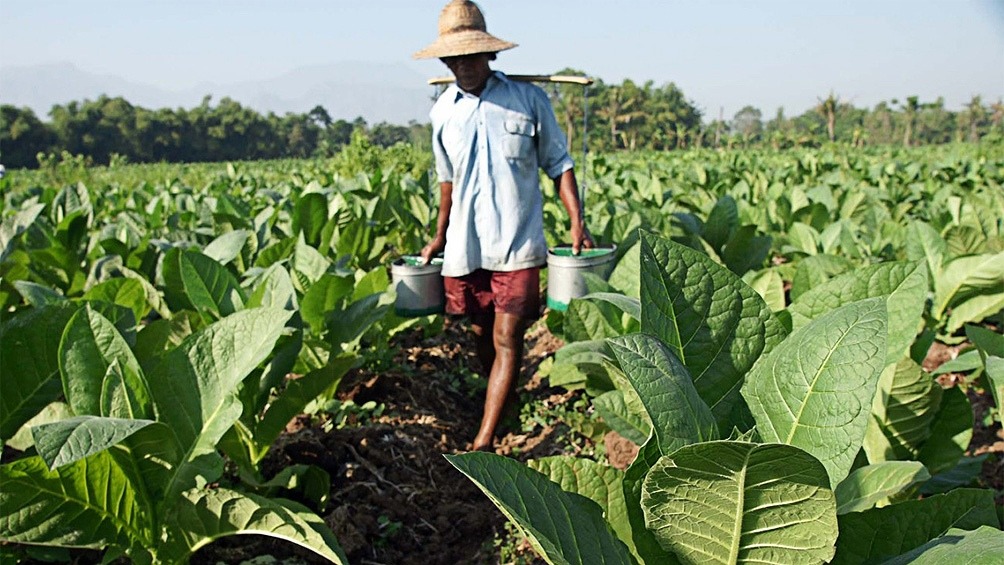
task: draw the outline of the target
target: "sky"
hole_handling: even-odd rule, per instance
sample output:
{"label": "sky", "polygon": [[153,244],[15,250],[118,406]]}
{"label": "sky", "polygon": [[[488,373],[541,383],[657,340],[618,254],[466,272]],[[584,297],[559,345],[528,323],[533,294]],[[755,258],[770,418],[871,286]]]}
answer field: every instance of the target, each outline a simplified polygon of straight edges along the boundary
{"label": "sky", "polygon": [[[490,33],[520,45],[499,55],[494,67],[515,74],[551,73],[570,66],[608,83],[652,81],[657,86],[674,82],[708,119],[730,118],[744,106],[753,105],[768,119],[782,106],[787,116],[801,114],[830,93],[860,108],[913,95],[928,103],[942,95],[948,108],[956,111],[978,94],[986,104],[1004,97],[1004,0],[634,0],[481,0]],[[435,40],[441,0],[0,0],[0,67],[69,62],[88,72],[117,75],[130,81],[179,90],[208,82],[223,83],[272,78],[299,67],[345,61],[400,62],[431,78],[446,72],[440,61],[412,61],[411,54]]]}

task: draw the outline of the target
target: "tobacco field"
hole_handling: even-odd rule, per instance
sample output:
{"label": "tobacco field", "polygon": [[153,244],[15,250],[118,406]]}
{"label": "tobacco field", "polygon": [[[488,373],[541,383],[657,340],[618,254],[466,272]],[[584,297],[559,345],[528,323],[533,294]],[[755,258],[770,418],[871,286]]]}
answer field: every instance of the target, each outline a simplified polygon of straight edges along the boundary
{"label": "tobacco field", "polygon": [[[517,409],[507,416],[495,454],[466,452],[476,430],[486,385],[464,323],[441,316],[407,318],[396,315],[389,263],[424,246],[438,210],[428,155],[403,145],[381,150],[356,139],[335,158],[191,165],[88,165],[69,156],[0,178],[0,560],[5,562],[146,563],[870,563],[1001,563],[1004,555],[1004,431],[1004,147],[999,143],[922,147],[605,153],[580,166],[588,228],[600,243],[617,243],[618,259],[610,279],[591,278],[590,293],[561,312],[548,310],[529,332]],[[545,229],[550,244],[561,243],[568,223],[561,205],[546,181]]]}

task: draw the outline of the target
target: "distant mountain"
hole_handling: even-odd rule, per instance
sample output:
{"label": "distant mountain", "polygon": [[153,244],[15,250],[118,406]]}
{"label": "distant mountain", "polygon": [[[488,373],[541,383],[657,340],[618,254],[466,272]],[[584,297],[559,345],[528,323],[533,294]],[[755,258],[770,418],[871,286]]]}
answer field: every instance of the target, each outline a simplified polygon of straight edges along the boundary
{"label": "distant mountain", "polygon": [[129,81],[114,75],[104,75],[86,72],[69,63],[0,67],[0,103],[31,107],[44,120],[53,105],[96,98],[102,94],[123,97],[132,104],[148,108],[189,108],[199,105],[205,95],[212,95],[214,101],[229,97],[260,112],[304,113],[321,104],[334,119],[354,119],[360,115],[370,123],[387,122],[403,125],[412,120],[426,123],[431,101],[432,88],[424,86],[426,77],[404,64],[341,62],[328,65],[297,68],[274,78],[226,84],[204,83],[190,89],[175,91]]}

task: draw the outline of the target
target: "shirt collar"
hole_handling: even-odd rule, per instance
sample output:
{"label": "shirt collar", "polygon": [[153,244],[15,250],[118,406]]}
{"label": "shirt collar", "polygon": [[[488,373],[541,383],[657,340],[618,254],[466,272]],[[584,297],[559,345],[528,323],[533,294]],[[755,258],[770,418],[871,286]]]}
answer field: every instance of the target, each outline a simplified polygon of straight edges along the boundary
{"label": "shirt collar", "polygon": [[[484,89],[481,94],[482,96],[491,89],[496,81],[504,83],[510,82],[510,80],[502,71],[494,70],[488,78]],[[453,101],[456,102],[465,96],[473,96],[459,88],[454,82],[450,88],[454,89],[454,96]]]}

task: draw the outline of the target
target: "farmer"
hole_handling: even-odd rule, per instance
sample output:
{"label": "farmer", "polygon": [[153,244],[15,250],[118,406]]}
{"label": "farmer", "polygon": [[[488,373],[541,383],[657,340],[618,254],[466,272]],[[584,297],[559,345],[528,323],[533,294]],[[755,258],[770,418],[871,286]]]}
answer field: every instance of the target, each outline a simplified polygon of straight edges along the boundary
{"label": "farmer", "polygon": [[509,396],[513,394],[522,360],[525,329],[540,315],[539,273],[547,256],[538,168],[554,181],[556,190],[570,218],[570,238],[574,254],[594,244],[584,225],[573,167],[564,138],[544,90],[532,84],[512,81],[504,74],[489,68],[497,53],[517,46],[487,33],[484,17],[477,5],[468,0],[453,0],[440,12],[438,40],[414,55],[415,59],[438,58],[451,70],[457,82],[446,89],[430,111],[436,169],[442,192],[435,237],[420,253],[426,262],[442,251],[447,313],[467,316],[474,334],[478,357],[489,378],[481,426],[470,447],[474,450],[490,450],[494,445],[496,429]]}

